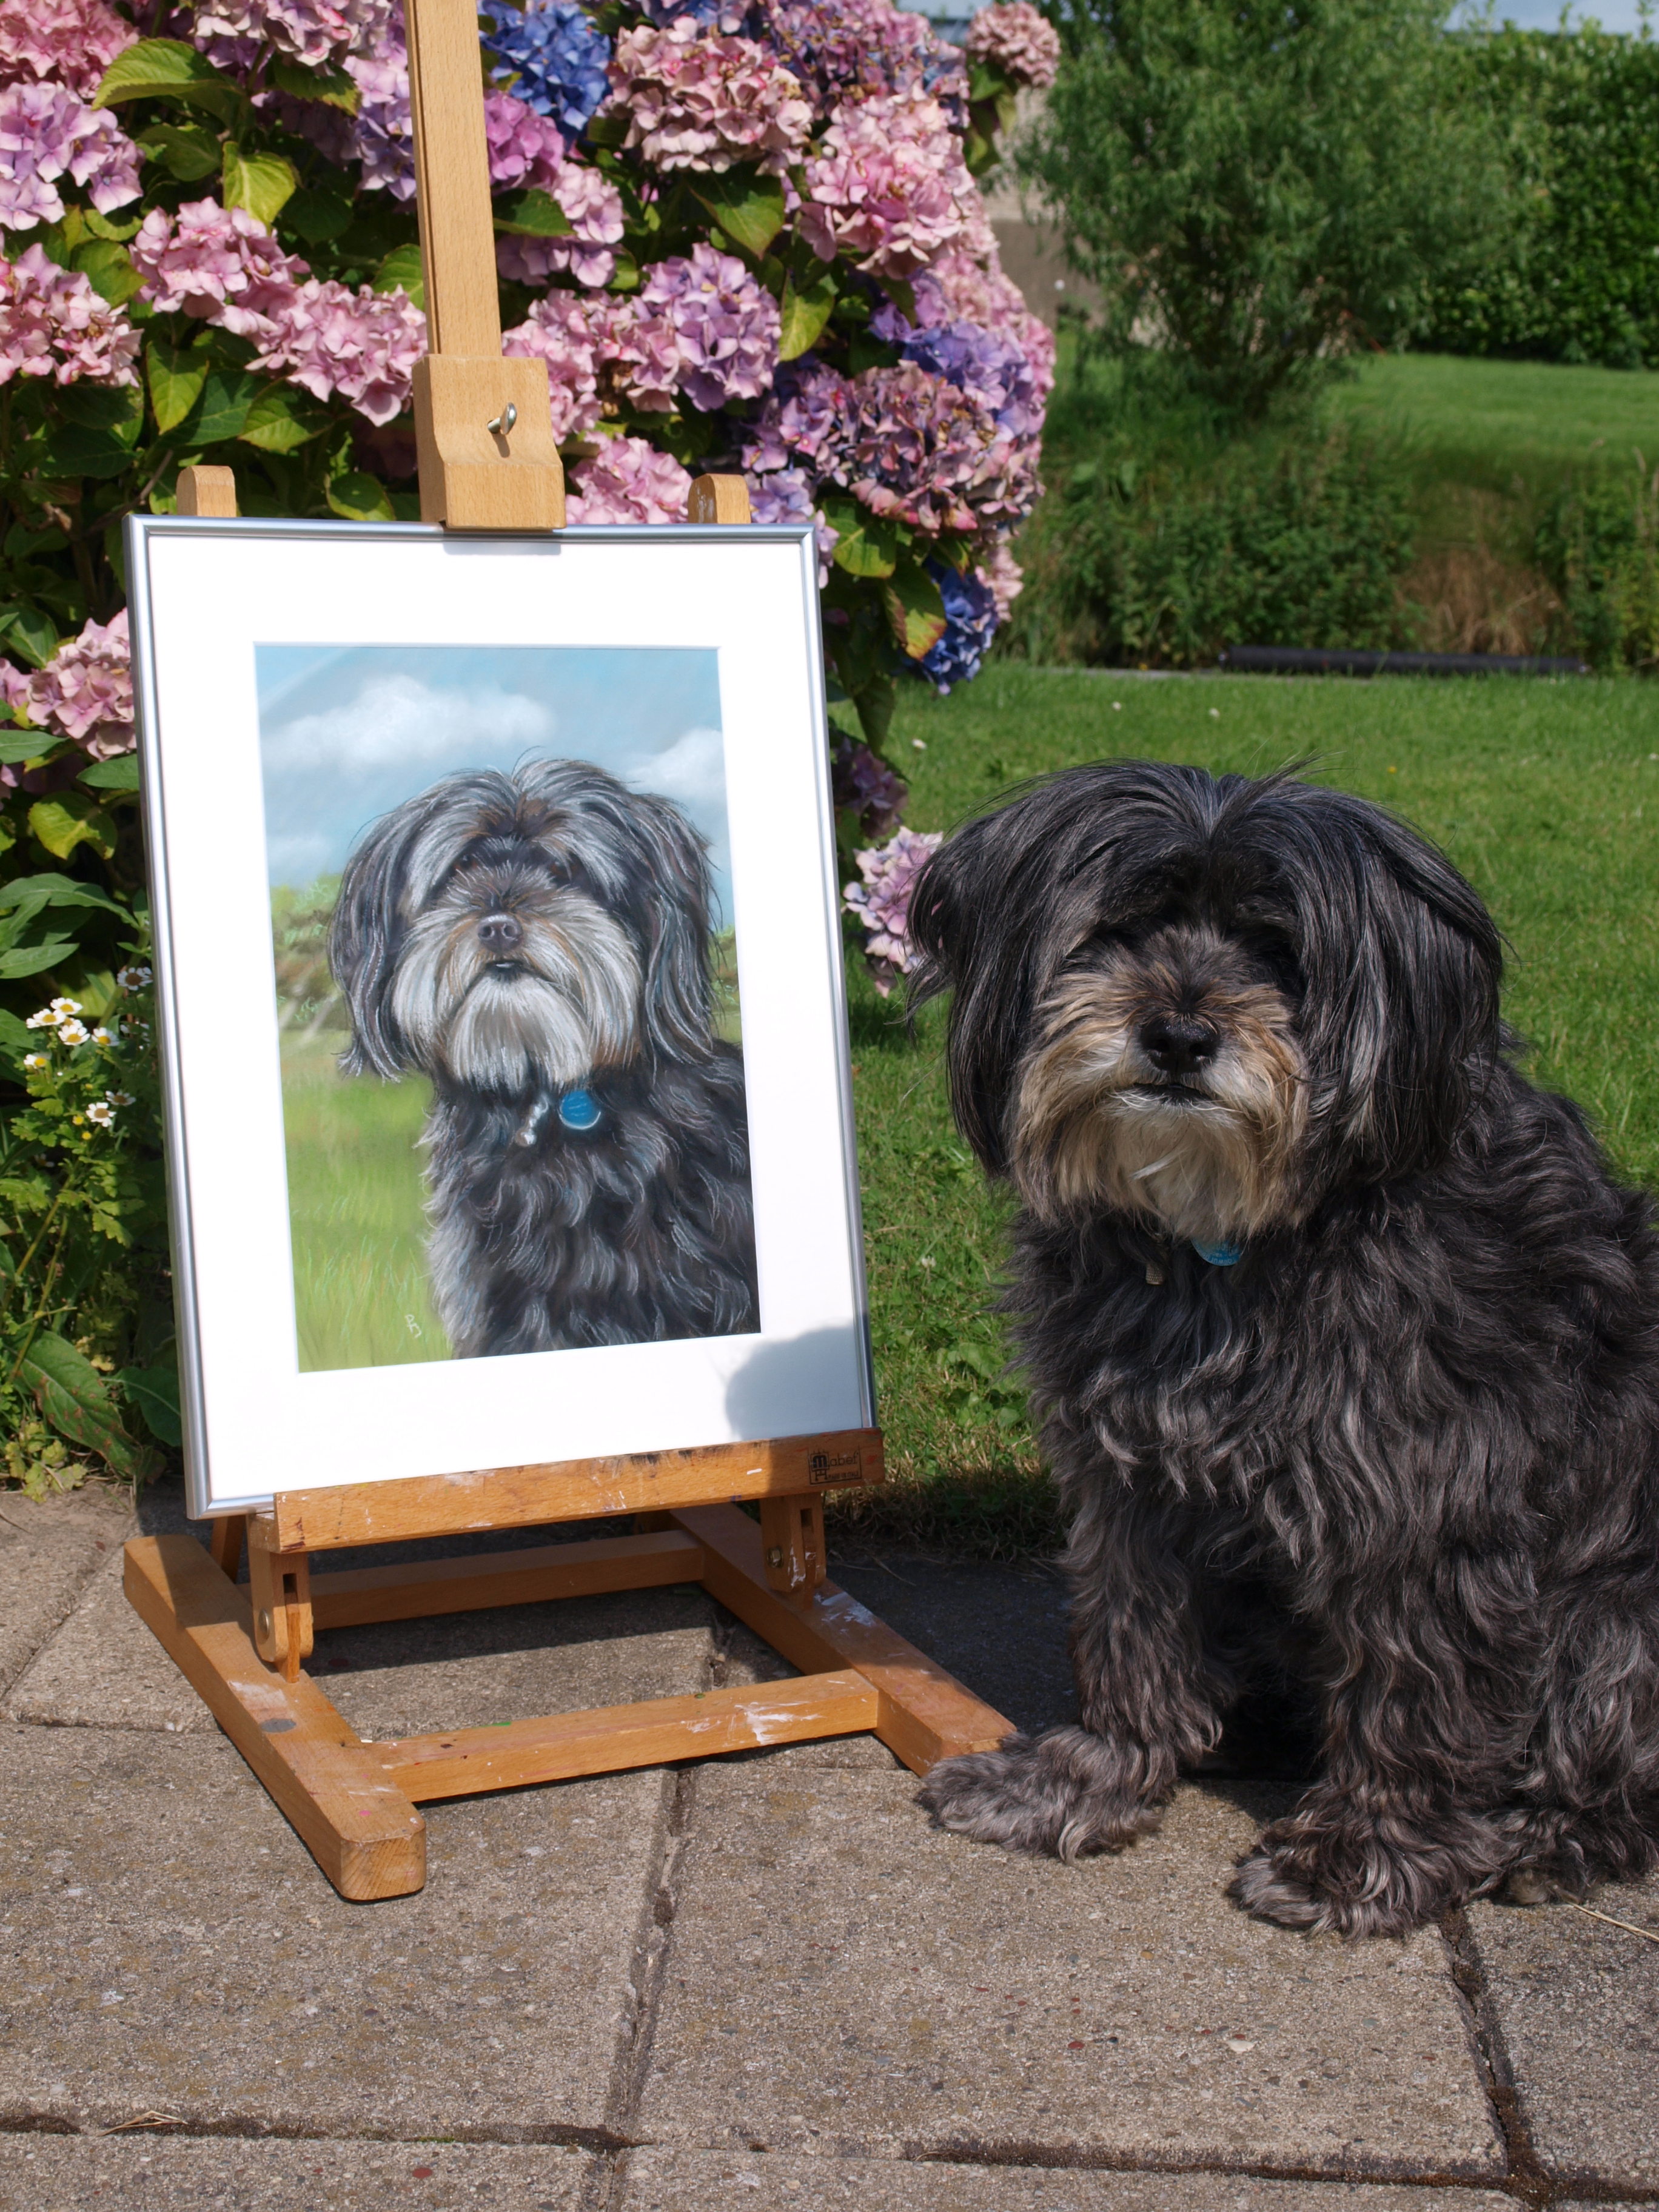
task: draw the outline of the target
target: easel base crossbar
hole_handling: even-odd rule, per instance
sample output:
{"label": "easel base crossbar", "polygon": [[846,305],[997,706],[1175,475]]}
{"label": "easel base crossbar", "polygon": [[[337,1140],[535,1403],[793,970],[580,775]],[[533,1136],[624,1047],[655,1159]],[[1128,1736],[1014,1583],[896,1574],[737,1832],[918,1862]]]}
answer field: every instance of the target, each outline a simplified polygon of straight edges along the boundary
{"label": "easel base crossbar", "polygon": [[313,1621],[322,1629],[410,1619],[495,1605],[697,1582],[800,1670],[798,1679],[378,1743],[362,1741],[307,1674],[272,1670],[257,1651],[249,1594],[191,1536],[137,1539],[126,1545],[125,1592],[343,1897],[362,1902],[416,1892],[425,1882],[425,1825],[416,1807],[434,1800],[860,1732],[872,1732],[916,1773],[952,1753],[994,1747],[1011,1724],[830,1581],[793,1597],[768,1587],[761,1529],[732,1504],[678,1510],[652,1532],[442,1561],[313,1575],[308,1589]]}

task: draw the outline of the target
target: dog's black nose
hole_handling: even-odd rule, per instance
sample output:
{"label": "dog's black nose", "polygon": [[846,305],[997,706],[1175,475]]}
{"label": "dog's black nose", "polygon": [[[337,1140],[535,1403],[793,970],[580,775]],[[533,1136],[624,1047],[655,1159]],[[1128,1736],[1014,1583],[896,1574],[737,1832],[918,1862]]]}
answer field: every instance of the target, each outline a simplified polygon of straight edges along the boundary
{"label": "dog's black nose", "polygon": [[481,919],[477,925],[478,939],[486,950],[498,957],[511,953],[521,945],[524,934],[522,926],[514,915],[503,912],[492,912]]}
{"label": "dog's black nose", "polygon": [[1177,1076],[1188,1073],[1212,1057],[1220,1042],[1217,1031],[1210,1024],[1189,1015],[1160,1013],[1149,1017],[1140,1026],[1139,1041],[1145,1054],[1162,1073]]}

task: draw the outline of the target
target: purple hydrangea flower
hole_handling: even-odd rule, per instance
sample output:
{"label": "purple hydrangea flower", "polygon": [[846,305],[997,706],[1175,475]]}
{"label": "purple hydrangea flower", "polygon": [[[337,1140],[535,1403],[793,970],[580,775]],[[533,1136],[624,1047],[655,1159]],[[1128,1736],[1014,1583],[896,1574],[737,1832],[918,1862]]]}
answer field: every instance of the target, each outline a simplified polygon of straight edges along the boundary
{"label": "purple hydrangea flower", "polygon": [[862,833],[874,839],[887,836],[897,826],[909,793],[904,781],[864,744],[842,733],[831,753],[833,801],[837,812],[855,810]]}
{"label": "purple hydrangea flower", "polygon": [[494,27],[482,34],[485,51],[503,70],[514,73],[513,94],[540,114],[553,118],[569,138],[578,137],[611,89],[607,73],[612,48],[575,0],[550,0],[550,4],[516,9],[503,0],[486,0],[480,15]]}
{"label": "purple hydrangea flower", "polygon": [[688,257],[670,258],[652,269],[639,296],[646,308],[672,323],[679,354],[678,386],[699,410],[714,413],[729,399],[760,398],[769,389],[776,368],[781,324],[777,302],[738,258],[699,241]]}
{"label": "purple hydrangea flower", "polygon": [[904,356],[975,397],[994,414],[1000,428],[1016,438],[1038,437],[1042,425],[1045,388],[1041,374],[1012,331],[990,330],[966,319],[944,319],[944,303],[937,288],[924,278],[917,289],[918,324],[913,326],[891,301],[884,301],[871,320],[872,334],[901,347]]}
{"label": "purple hydrangea flower", "polygon": [[941,694],[948,693],[953,684],[969,681],[977,675],[999,623],[996,594],[991,586],[973,569],[960,573],[948,563],[930,559],[927,569],[939,586],[946,619],[945,631],[919,664],[909,665],[931,679]]}
{"label": "purple hydrangea flower", "polygon": [[899,977],[909,972],[915,954],[908,932],[909,905],[919,873],[943,842],[942,833],[916,833],[901,826],[884,847],[860,851],[854,855],[863,881],[844,886],[844,908],[857,915],[866,932],[866,955],[878,992],[885,997]]}

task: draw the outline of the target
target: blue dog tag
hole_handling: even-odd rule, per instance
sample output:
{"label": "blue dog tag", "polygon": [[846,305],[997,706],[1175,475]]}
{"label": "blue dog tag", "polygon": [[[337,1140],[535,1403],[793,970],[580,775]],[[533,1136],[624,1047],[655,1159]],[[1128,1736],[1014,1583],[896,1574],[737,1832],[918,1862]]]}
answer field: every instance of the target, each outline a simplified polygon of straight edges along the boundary
{"label": "blue dog tag", "polygon": [[1204,1246],[1194,1240],[1194,1248],[1201,1258],[1212,1266],[1229,1267],[1237,1264],[1242,1256],[1243,1247],[1233,1245]]}
{"label": "blue dog tag", "polygon": [[558,1118],[563,1127],[574,1132],[586,1132],[596,1127],[601,1119],[601,1109],[586,1090],[577,1090],[562,1096],[558,1103]]}

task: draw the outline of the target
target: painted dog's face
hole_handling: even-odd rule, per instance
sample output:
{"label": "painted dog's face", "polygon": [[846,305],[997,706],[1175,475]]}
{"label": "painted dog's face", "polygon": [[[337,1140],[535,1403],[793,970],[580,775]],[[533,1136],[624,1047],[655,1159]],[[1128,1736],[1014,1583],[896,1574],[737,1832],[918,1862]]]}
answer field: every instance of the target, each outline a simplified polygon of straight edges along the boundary
{"label": "painted dog's face", "polygon": [[486,774],[451,776],[382,818],[359,845],[348,864],[331,940],[331,963],[353,1011],[354,1043],[347,1065],[392,1074],[412,1067],[447,1085],[501,1097],[563,1089],[647,1055],[708,1051],[708,873],[699,840],[667,801],[629,791],[603,771],[580,762],[532,762],[510,776]]}

